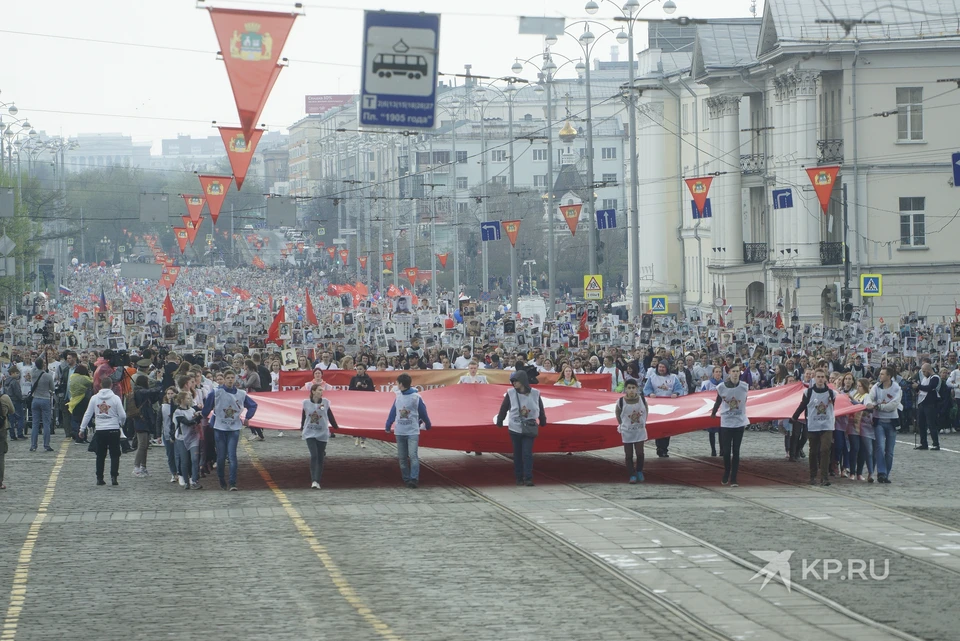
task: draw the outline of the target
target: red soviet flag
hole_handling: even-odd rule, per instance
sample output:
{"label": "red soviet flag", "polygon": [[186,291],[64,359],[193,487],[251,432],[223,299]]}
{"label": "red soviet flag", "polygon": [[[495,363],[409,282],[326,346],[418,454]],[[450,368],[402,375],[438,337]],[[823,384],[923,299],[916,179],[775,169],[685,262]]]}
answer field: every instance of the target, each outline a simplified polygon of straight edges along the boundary
{"label": "red soviet flag", "polygon": [[268,336],[265,342],[268,344],[270,343],[274,343],[283,347],[283,342],[279,340],[279,325],[285,321],[285,310],[284,306],[281,306],[268,330]]}
{"label": "red soviet flag", "polygon": [[279,73],[282,50],[297,15],[289,13],[210,8],[210,14],[234,95],[242,130],[250,138],[260,114]]}
{"label": "red soviet flag", "polygon": [[315,314],[314,308],[309,294],[309,290],[306,290],[306,319],[308,323],[312,326],[316,326],[319,324],[317,318]]}
{"label": "red soviet flag", "polygon": [[256,148],[265,130],[259,129],[254,129],[248,143],[242,129],[229,127],[218,127],[223,140],[236,184],[238,190],[240,190],[248,170]]}
{"label": "red soviet flag", "polygon": [[163,302],[163,312],[164,318],[167,323],[170,323],[175,310],[169,295],[169,289]]}

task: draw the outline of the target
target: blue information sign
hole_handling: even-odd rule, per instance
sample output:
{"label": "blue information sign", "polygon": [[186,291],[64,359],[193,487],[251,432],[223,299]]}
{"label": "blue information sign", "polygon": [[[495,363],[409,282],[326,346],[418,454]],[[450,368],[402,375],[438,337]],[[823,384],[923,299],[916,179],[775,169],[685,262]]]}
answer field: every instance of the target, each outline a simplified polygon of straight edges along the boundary
{"label": "blue information sign", "polygon": [[435,127],[436,97],[440,15],[435,14],[377,11],[365,11],[363,63],[359,117],[361,126],[383,128],[416,129],[429,129]]}

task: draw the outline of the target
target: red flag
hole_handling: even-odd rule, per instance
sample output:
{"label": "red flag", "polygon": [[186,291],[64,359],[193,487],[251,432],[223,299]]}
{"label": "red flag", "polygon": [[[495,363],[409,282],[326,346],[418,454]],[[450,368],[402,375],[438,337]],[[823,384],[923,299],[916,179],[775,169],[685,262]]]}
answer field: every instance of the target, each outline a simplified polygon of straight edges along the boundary
{"label": "red flag", "polygon": [[384,265],[385,263],[386,269],[392,270],[393,265],[394,253],[387,253],[382,254],[382,258]]}
{"label": "red flag", "polygon": [[585,310],[580,319],[578,330],[578,337],[580,341],[588,339],[590,335],[589,329],[587,323],[587,313]]}
{"label": "red flag", "polygon": [[437,257],[440,263],[442,268],[446,268],[447,261],[449,254],[447,253],[443,253],[441,254],[437,254]]}
{"label": "red flag", "polygon": [[89,312],[89,309],[76,304],[75,304],[73,308],[73,318],[77,319],[79,317],[80,313]]}
{"label": "red flag", "polygon": [[410,281],[411,285],[415,285],[416,280],[418,275],[418,271],[419,271],[417,267],[409,267],[404,269],[404,273],[408,280]]}
{"label": "red flag", "polygon": [[706,202],[713,177],[701,177],[697,178],[692,178],[684,179],[692,196],[699,215],[703,215]]}
{"label": "red flag", "polygon": [[[501,224],[510,241],[512,246],[515,247],[518,234],[521,222],[520,220],[513,220],[511,221],[502,221]],[[574,231],[572,227],[570,231]]]}
{"label": "red flag", "polygon": [[[579,220],[582,208],[582,204],[578,204],[574,205],[561,205],[559,208],[567,223],[572,235],[575,235],[576,230]],[[515,233],[513,238],[511,239],[512,245],[515,241]],[[519,221],[516,221],[518,225],[519,229]]]}
{"label": "red flag", "polygon": [[359,256],[358,259],[360,266],[360,268],[365,270],[367,265],[368,257],[366,256]]}
{"label": "red flag", "polygon": [[193,195],[182,195],[187,208],[190,219],[196,222],[200,219],[203,207],[207,200],[203,196]]}
{"label": "red flag", "polygon": [[783,329],[784,325],[781,313],[778,311],[775,318],[775,328],[778,329]]}
{"label": "red flag", "polygon": [[170,323],[175,310],[169,295],[169,289],[163,303],[163,313],[166,323]]}
{"label": "red flag", "polygon": [[268,330],[268,337],[265,342],[268,344],[270,343],[274,343],[283,347],[283,342],[279,340],[279,324],[285,322],[285,310],[284,306],[281,306]]}
{"label": "red flag", "polygon": [[179,248],[182,254],[185,252],[185,248],[188,241],[189,237],[187,230],[183,227],[174,227],[175,235]]}
{"label": "red flag", "polygon": [[243,132],[250,138],[280,69],[281,52],[297,14],[287,13],[210,8],[210,13],[234,95]]}
{"label": "red flag", "polygon": [[130,299],[131,303],[138,304],[143,304],[144,301],[141,295],[135,293],[130,296]]}
{"label": "red flag", "polygon": [[242,129],[227,127],[218,127],[225,146],[238,191],[240,190],[248,170],[256,148],[265,130],[259,129],[252,130],[249,145]]}
{"label": "red flag", "polygon": [[823,212],[826,215],[837,175],[840,169],[840,165],[833,165],[810,168],[806,169],[810,180],[815,190]]}
{"label": "red flag", "polygon": [[220,214],[223,203],[232,180],[231,176],[202,175],[198,175],[203,190],[213,223],[215,225]]}
{"label": "red flag", "polygon": [[342,264],[345,266],[347,265],[349,254],[349,249],[340,249],[339,252],[339,256]]}
{"label": "red flag", "polygon": [[316,326],[319,324],[317,318],[315,314],[314,308],[309,294],[309,290],[306,290],[306,319],[308,323],[312,326]]}
{"label": "red flag", "polygon": [[336,247],[331,246],[331,247],[326,248],[328,253],[330,257],[330,259],[335,260],[336,254]]}

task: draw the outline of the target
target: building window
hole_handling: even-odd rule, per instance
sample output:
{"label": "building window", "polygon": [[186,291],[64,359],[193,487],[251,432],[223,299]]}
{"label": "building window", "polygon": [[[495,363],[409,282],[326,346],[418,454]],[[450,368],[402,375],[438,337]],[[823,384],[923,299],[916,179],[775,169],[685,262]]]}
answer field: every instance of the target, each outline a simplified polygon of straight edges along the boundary
{"label": "building window", "polygon": [[544,173],[544,175],[533,175],[533,181],[534,187],[545,187],[547,184],[547,177]]}
{"label": "building window", "polygon": [[465,202],[457,202],[457,212],[462,215],[469,213],[469,203]]}
{"label": "building window", "polygon": [[466,164],[468,155],[466,151],[456,151],[457,164]]}
{"label": "building window", "polygon": [[504,150],[493,150],[491,153],[491,158],[493,162],[505,162],[507,159],[507,152]]}
{"label": "building window", "polygon": [[604,186],[612,186],[616,185],[617,181],[617,173],[602,173],[602,182],[607,184]]}
{"label": "building window", "polygon": [[450,151],[433,151],[433,163],[436,165],[444,165],[450,163]]}
{"label": "building window", "polygon": [[468,177],[457,177],[457,189],[468,189]]}
{"label": "building window", "polygon": [[533,153],[533,161],[546,161],[548,157],[546,149],[534,149],[532,153]]}
{"label": "building window", "polygon": [[616,147],[605,147],[601,149],[601,158],[605,160],[610,159],[617,159],[617,151]]}
{"label": "building window", "polygon": [[602,200],[602,209],[612,209],[617,210],[617,202],[618,202],[616,198],[611,199],[607,198]]}
{"label": "building window", "polygon": [[925,197],[900,197],[899,201],[901,236],[901,247],[925,246]]}
{"label": "building window", "polygon": [[494,176],[491,183],[499,185],[506,186],[507,182],[507,177],[505,176]]}
{"label": "building window", "polygon": [[922,88],[896,88],[896,95],[898,118],[898,141],[915,141],[923,139],[922,107]]}
{"label": "building window", "polygon": [[416,152],[416,161],[418,166],[428,166],[430,163],[430,152]]}

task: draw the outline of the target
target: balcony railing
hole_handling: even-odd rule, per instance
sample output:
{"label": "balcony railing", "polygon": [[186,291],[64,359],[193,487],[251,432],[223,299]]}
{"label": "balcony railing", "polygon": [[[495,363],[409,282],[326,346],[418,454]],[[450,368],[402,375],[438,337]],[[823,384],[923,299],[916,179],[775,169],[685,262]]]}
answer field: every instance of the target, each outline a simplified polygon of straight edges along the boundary
{"label": "balcony railing", "polygon": [[763,263],[768,257],[767,243],[743,243],[743,260],[745,264]]}
{"label": "balcony railing", "polygon": [[750,175],[759,174],[763,172],[765,164],[765,154],[749,154],[740,156],[740,161],[741,173],[745,175]]}
{"label": "balcony railing", "polygon": [[826,139],[817,141],[818,159],[818,164],[827,164],[843,162],[844,158],[844,143],[843,139]]}
{"label": "balcony railing", "polygon": [[844,248],[842,242],[820,242],[820,259],[821,265],[843,265],[843,260]]}

